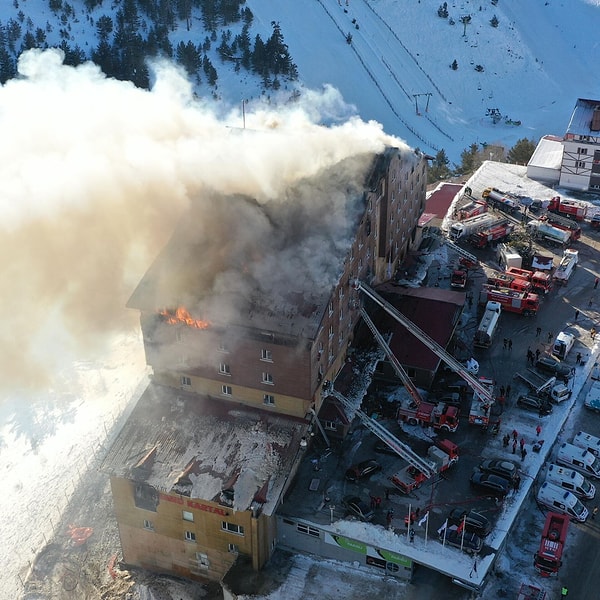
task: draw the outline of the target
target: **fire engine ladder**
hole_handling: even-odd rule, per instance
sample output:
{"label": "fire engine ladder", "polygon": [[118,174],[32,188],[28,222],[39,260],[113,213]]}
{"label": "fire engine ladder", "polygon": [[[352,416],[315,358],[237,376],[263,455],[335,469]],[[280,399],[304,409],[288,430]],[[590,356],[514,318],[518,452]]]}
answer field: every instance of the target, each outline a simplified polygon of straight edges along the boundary
{"label": "fire engine ladder", "polygon": [[394,354],[386,341],[382,335],[378,330],[369,316],[364,307],[360,307],[360,313],[363,319],[371,331],[376,340],[384,351],[394,370],[405,386],[416,406],[419,406],[422,401],[422,399],[416,387]]}
{"label": "fire engine ladder", "polygon": [[325,396],[332,396],[339,401],[346,410],[351,413],[355,411],[355,414],[365,426],[398,454],[402,458],[429,478],[436,474],[435,465],[413,452],[408,446],[403,443],[377,421],[371,418],[365,413],[359,409],[355,409],[347,399],[340,393],[335,390],[331,384],[323,387],[323,392]]}
{"label": "fire engine ladder", "polygon": [[572,231],[577,231],[580,227],[577,222],[572,220],[557,213],[553,213],[547,210],[546,217],[549,224],[558,224],[567,228]]}
{"label": "fire engine ladder", "polygon": [[451,355],[441,346],[407,318],[367,285],[360,281],[356,281],[354,285],[358,290],[363,292],[380,306],[441,359],[454,371],[470,385],[474,391],[478,393],[481,398],[487,401],[490,405],[494,403],[494,399],[492,391],[475,377],[469,373],[463,365]]}
{"label": "fire engine ladder", "polygon": [[445,244],[451,249],[457,253],[462,257],[475,264],[478,264],[478,260],[477,257],[462,248],[456,244],[447,239],[446,238]]}

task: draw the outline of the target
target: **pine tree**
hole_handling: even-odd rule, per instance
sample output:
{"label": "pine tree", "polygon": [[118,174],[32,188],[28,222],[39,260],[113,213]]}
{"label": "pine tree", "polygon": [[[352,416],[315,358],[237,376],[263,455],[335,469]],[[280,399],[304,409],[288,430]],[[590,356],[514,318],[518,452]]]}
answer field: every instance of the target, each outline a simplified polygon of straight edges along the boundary
{"label": "pine tree", "polygon": [[497,28],[499,24],[499,21],[496,15],[494,15],[490,21],[491,26],[495,28]]}
{"label": "pine tree", "polygon": [[524,165],[528,163],[535,150],[536,146],[535,142],[526,138],[522,138],[516,142],[514,146],[508,151],[507,159],[509,163]]}
{"label": "pine tree", "polygon": [[458,63],[456,59],[455,58],[451,65],[451,69],[456,71],[458,68]]}

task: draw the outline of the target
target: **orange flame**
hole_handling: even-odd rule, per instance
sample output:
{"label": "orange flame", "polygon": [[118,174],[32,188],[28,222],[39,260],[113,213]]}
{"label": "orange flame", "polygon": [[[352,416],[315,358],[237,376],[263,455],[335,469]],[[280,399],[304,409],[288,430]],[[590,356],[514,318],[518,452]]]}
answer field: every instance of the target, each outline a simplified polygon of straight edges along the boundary
{"label": "orange flame", "polygon": [[175,311],[169,310],[163,310],[159,313],[165,320],[168,324],[184,324],[190,327],[201,329],[205,329],[209,327],[210,323],[207,321],[195,319],[193,318],[185,307],[178,307]]}

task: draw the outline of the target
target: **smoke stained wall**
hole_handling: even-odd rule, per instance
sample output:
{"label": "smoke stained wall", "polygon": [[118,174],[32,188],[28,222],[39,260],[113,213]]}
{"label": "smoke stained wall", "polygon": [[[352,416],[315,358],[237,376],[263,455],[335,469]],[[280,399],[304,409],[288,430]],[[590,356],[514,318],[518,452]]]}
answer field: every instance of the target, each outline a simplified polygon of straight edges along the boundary
{"label": "smoke stained wall", "polygon": [[[0,378],[6,391],[51,384],[53,371],[63,362],[101,349],[111,334],[136,327],[138,315],[124,307],[132,291],[185,214],[187,233],[202,254],[191,270],[172,275],[186,286],[193,275],[195,287],[228,293],[258,282],[271,294],[295,281],[299,287],[329,284],[347,244],[348,223],[356,217],[358,191],[374,154],[391,145],[403,148],[404,143],[385,134],[379,124],[351,117],[336,122],[334,117],[349,110],[333,88],[307,92],[299,102],[279,108],[258,103],[246,106],[246,130],[234,127],[242,122],[238,111],[193,98],[189,84],[171,65],[155,65],[156,82],[150,92],[135,88],[131,83],[108,79],[91,62],[75,68],[62,65],[62,52],[33,50],[21,55],[18,78],[0,86],[0,180],[3,217],[0,226],[2,310]],[[323,115],[336,124],[325,126],[318,124]],[[325,252],[334,257],[330,263],[321,261]]]}

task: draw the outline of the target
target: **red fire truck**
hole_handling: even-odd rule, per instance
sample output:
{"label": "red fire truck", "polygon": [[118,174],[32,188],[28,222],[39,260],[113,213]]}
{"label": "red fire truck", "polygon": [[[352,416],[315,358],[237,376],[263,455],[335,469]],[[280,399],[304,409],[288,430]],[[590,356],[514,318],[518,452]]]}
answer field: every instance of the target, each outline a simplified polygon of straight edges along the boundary
{"label": "red fire truck", "polygon": [[507,273],[493,272],[488,276],[487,283],[490,285],[495,287],[506,288],[523,292],[528,292],[532,291],[532,283],[527,279],[512,273]]}
{"label": "red fire truck", "polygon": [[533,291],[547,293],[552,289],[553,285],[552,274],[537,270],[535,271],[513,267],[510,267],[505,270],[508,275],[513,275],[520,278],[525,279],[531,283]]}
{"label": "red fire truck", "polygon": [[512,312],[526,316],[532,316],[536,314],[539,308],[539,298],[537,294],[526,292],[521,292],[514,290],[503,288],[495,288],[488,285],[483,285],[480,294],[479,303],[485,305],[489,301],[495,301],[500,303],[503,311]]}
{"label": "red fire truck", "polygon": [[545,216],[541,217],[539,221],[544,221],[560,229],[571,231],[571,241],[577,241],[581,236],[581,226],[575,221],[559,214],[548,212]]}
{"label": "red fire truck", "polygon": [[458,427],[459,421],[459,409],[455,406],[448,405],[442,402],[436,403],[422,402],[417,406],[402,406],[398,408],[397,415],[398,420],[412,425],[419,424],[425,426],[430,426],[436,429],[445,430],[449,432],[455,432]]}
{"label": "red fire truck", "polygon": [[[431,469],[434,474],[443,472],[451,467],[458,461],[459,455],[459,451],[458,446],[449,440],[442,439],[428,449],[426,460],[431,463]],[[425,474],[420,469],[413,465],[409,464],[389,478],[392,484],[403,492],[407,494],[421,486],[426,481],[431,478],[431,474]]]}
{"label": "red fire truck", "polygon": [[548,208],[549,212],[555,213],[577,221],[583,221],[587,213],[588,205],[582,202],[574,200],[563,199],[559,196],[555,196],[550,201]]}
{"label": "red fire truck", "polygon": [[472,245],[478,248],[483,248],[494,242],[504,239],[514,231],[515,224],[507,220],[503,220],[481,231],[475,233],[470,236],[469,241]]}
{"label": "red fire truck", "polygon": [[543,577],[556,576],[562,563],[562,556],[565,546],[569,522],[569,515],[548,512],[542,534],[540,545],[538,550],[534,556],[534,567]]}

